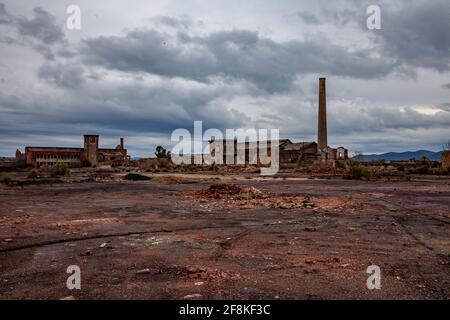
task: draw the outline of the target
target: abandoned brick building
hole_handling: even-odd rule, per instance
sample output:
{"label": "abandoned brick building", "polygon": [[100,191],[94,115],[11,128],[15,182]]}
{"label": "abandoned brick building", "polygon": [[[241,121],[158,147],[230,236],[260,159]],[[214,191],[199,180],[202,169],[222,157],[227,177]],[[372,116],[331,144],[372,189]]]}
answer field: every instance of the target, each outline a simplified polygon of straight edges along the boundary
{"label": "abandoned brick building", "polygon": [[22,154],[18,149],[16,153],[16,161],[22,161],[31,166],[36,167],[48,166],[50,167],[59,162],[66,163],[72,167],[76,167],[89,165],[94,166],[104,165],[117,166],[128,166],[131,157],[127,155],[127,151],[124,147],[124,139],[120,137],[120,143],[114,148],[99,148],[99,135],[84,135],[84,148],[60,147],[35,147],[29,146],[25,147],[25,154]]}
{"label": "abandoned brick building", "polygon": [[[326,93],[325,82],[326,78],[319,78],[319,85],[318,123],[318,138],[317,142],[302,142],[294,143],[288,139],[280,139],[278,143],[279,153],[279,159],[280,163],[295,163],[299,165],[306,164],[316,164],[321,163],[332,164],[345,162],[348,158],[348,150],[343,147],[333,148],[328,146],[327,137]],[[220,152],[224,155],[223,163],[227,163],[226,158],[231,156],[237,159],[238,149],[245,149],[245,159],[247,163],[253,163],[249,157],[250,154],[257,154],[252,148],[258,149],[259,142],[253,143],[238,143],[237,140],[232,141],[222,140],[210,140],[210,152],[209,157],[214,160],[216,152]],[[270,140],[267,143],[267,157],[271,156]],[[227,153],[227,142],[234,145],[233,149]]]}

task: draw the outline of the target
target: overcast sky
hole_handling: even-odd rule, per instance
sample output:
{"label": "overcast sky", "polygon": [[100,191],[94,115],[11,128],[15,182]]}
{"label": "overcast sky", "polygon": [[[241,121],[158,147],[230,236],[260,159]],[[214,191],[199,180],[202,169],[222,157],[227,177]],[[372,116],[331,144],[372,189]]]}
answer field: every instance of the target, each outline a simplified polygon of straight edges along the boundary
{"label": "overcast sky", "polygon": [[[126,0],[90,1],[0,0],[0,156],[13,156],[16,149],[28,145],[51,146],[82,146],[82,134],[99,134],[101,147],[114,147],[122,136],[131,156],[151,156],[157,144],[169,146],[171,132],[178,127],[192,130],[194,120],[202,120],[205,128],[279,128],[281,136],[296,141],[316,141],[318,77],[327,77],[328,141],[331,146],[346,146],[352,151],[371,153],[425,149],[438,151],[450,138],[450,4],[448,0],[418,1],[369,1],[229,0],[225,1],[203,0]],[[69,30],[66,26],[67,8],[71,3],[81,7],[81,30]],[[381,7],[381,30],[368,30],[366,9],[371,3]]]}

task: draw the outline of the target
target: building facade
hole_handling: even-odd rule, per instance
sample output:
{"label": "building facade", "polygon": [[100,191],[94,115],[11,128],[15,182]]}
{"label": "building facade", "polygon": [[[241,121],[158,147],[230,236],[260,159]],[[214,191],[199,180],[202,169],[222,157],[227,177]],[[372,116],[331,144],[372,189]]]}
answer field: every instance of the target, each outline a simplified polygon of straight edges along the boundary
{"label": "building facade", "polygon": [[120,139],[120,143],[114,148],[99,148],[99,135],[84,135],[84,148],[58,147],[37,147],[29,146],[25,147],[25,153],[23,154],[19,151],[16,152],[16,161],[25,161],[27,165],[34,167],[39,167],[46,166],[50,167],[60,162],[65,163],[72,167],[108,165],[113,166],[125,166],[129,165],[130,157],[124,147],[124,142],[123,138]]}

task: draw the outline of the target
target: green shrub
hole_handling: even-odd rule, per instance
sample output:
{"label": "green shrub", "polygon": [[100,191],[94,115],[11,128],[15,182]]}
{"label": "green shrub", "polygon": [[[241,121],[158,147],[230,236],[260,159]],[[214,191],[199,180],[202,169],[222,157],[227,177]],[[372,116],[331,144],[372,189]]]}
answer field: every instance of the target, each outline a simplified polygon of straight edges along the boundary
{"label": "green shrub", "polygon": [[2,174],[1,178],[1,182],[6,185],[11,185],[12,181],[12,179],[11,175],[10,175],[6,173],[5,173],[3,174]]}
{"label": "green shrub", "polygon": [[371,169],[364,166],[359,163],[358,161],[350,160],[349,171],[349,178],[354,179],[363,179],[361,178],[369,179],[372,177],[372,173]]}
{"label": "green shrub", "polygon": [[156,149],[155,154],[157,158],[165,158],[170,159],[171,155],[170,151],[167,151],[164,147],[160,146],[157,146]]}
{"label": "green shrub", "polygon": [[70,171],[70,169],[67,163],[61,162],[57,162],[51,169],[51,177],[56,178],[62,176],[68,175]]}
{"label": "green shrub", "polygon": [[414,174],[427,174],[429,173],[429,169],[427,165],[421,165],[421,166],[409,169],[409,173]]}

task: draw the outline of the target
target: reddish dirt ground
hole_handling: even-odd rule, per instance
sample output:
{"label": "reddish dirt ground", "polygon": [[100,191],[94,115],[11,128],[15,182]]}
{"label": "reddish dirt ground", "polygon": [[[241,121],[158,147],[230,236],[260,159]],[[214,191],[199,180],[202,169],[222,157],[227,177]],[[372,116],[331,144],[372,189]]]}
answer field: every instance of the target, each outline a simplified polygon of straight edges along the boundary
{"label": "reddish dirt ground", "polygon": [[[155,183],[151,181],[112,181],[58,184],[3,188],[0,193],[0,299],[9,299],[180,299],[192,297],[198,299],[450,299],[450,186],[448,181],[432,182],[371,182],[340,180],[241,179],[232,182],[242,188],[255,188],[257,196],[209,196],[207,191],[215,181],[204,178],[196,183],[174,184]],[[381,268],[381,290],[368,290],[366,268],[374,263]],[[70,264],[81,267],[81,290],[66,289],[67,268]]]}

